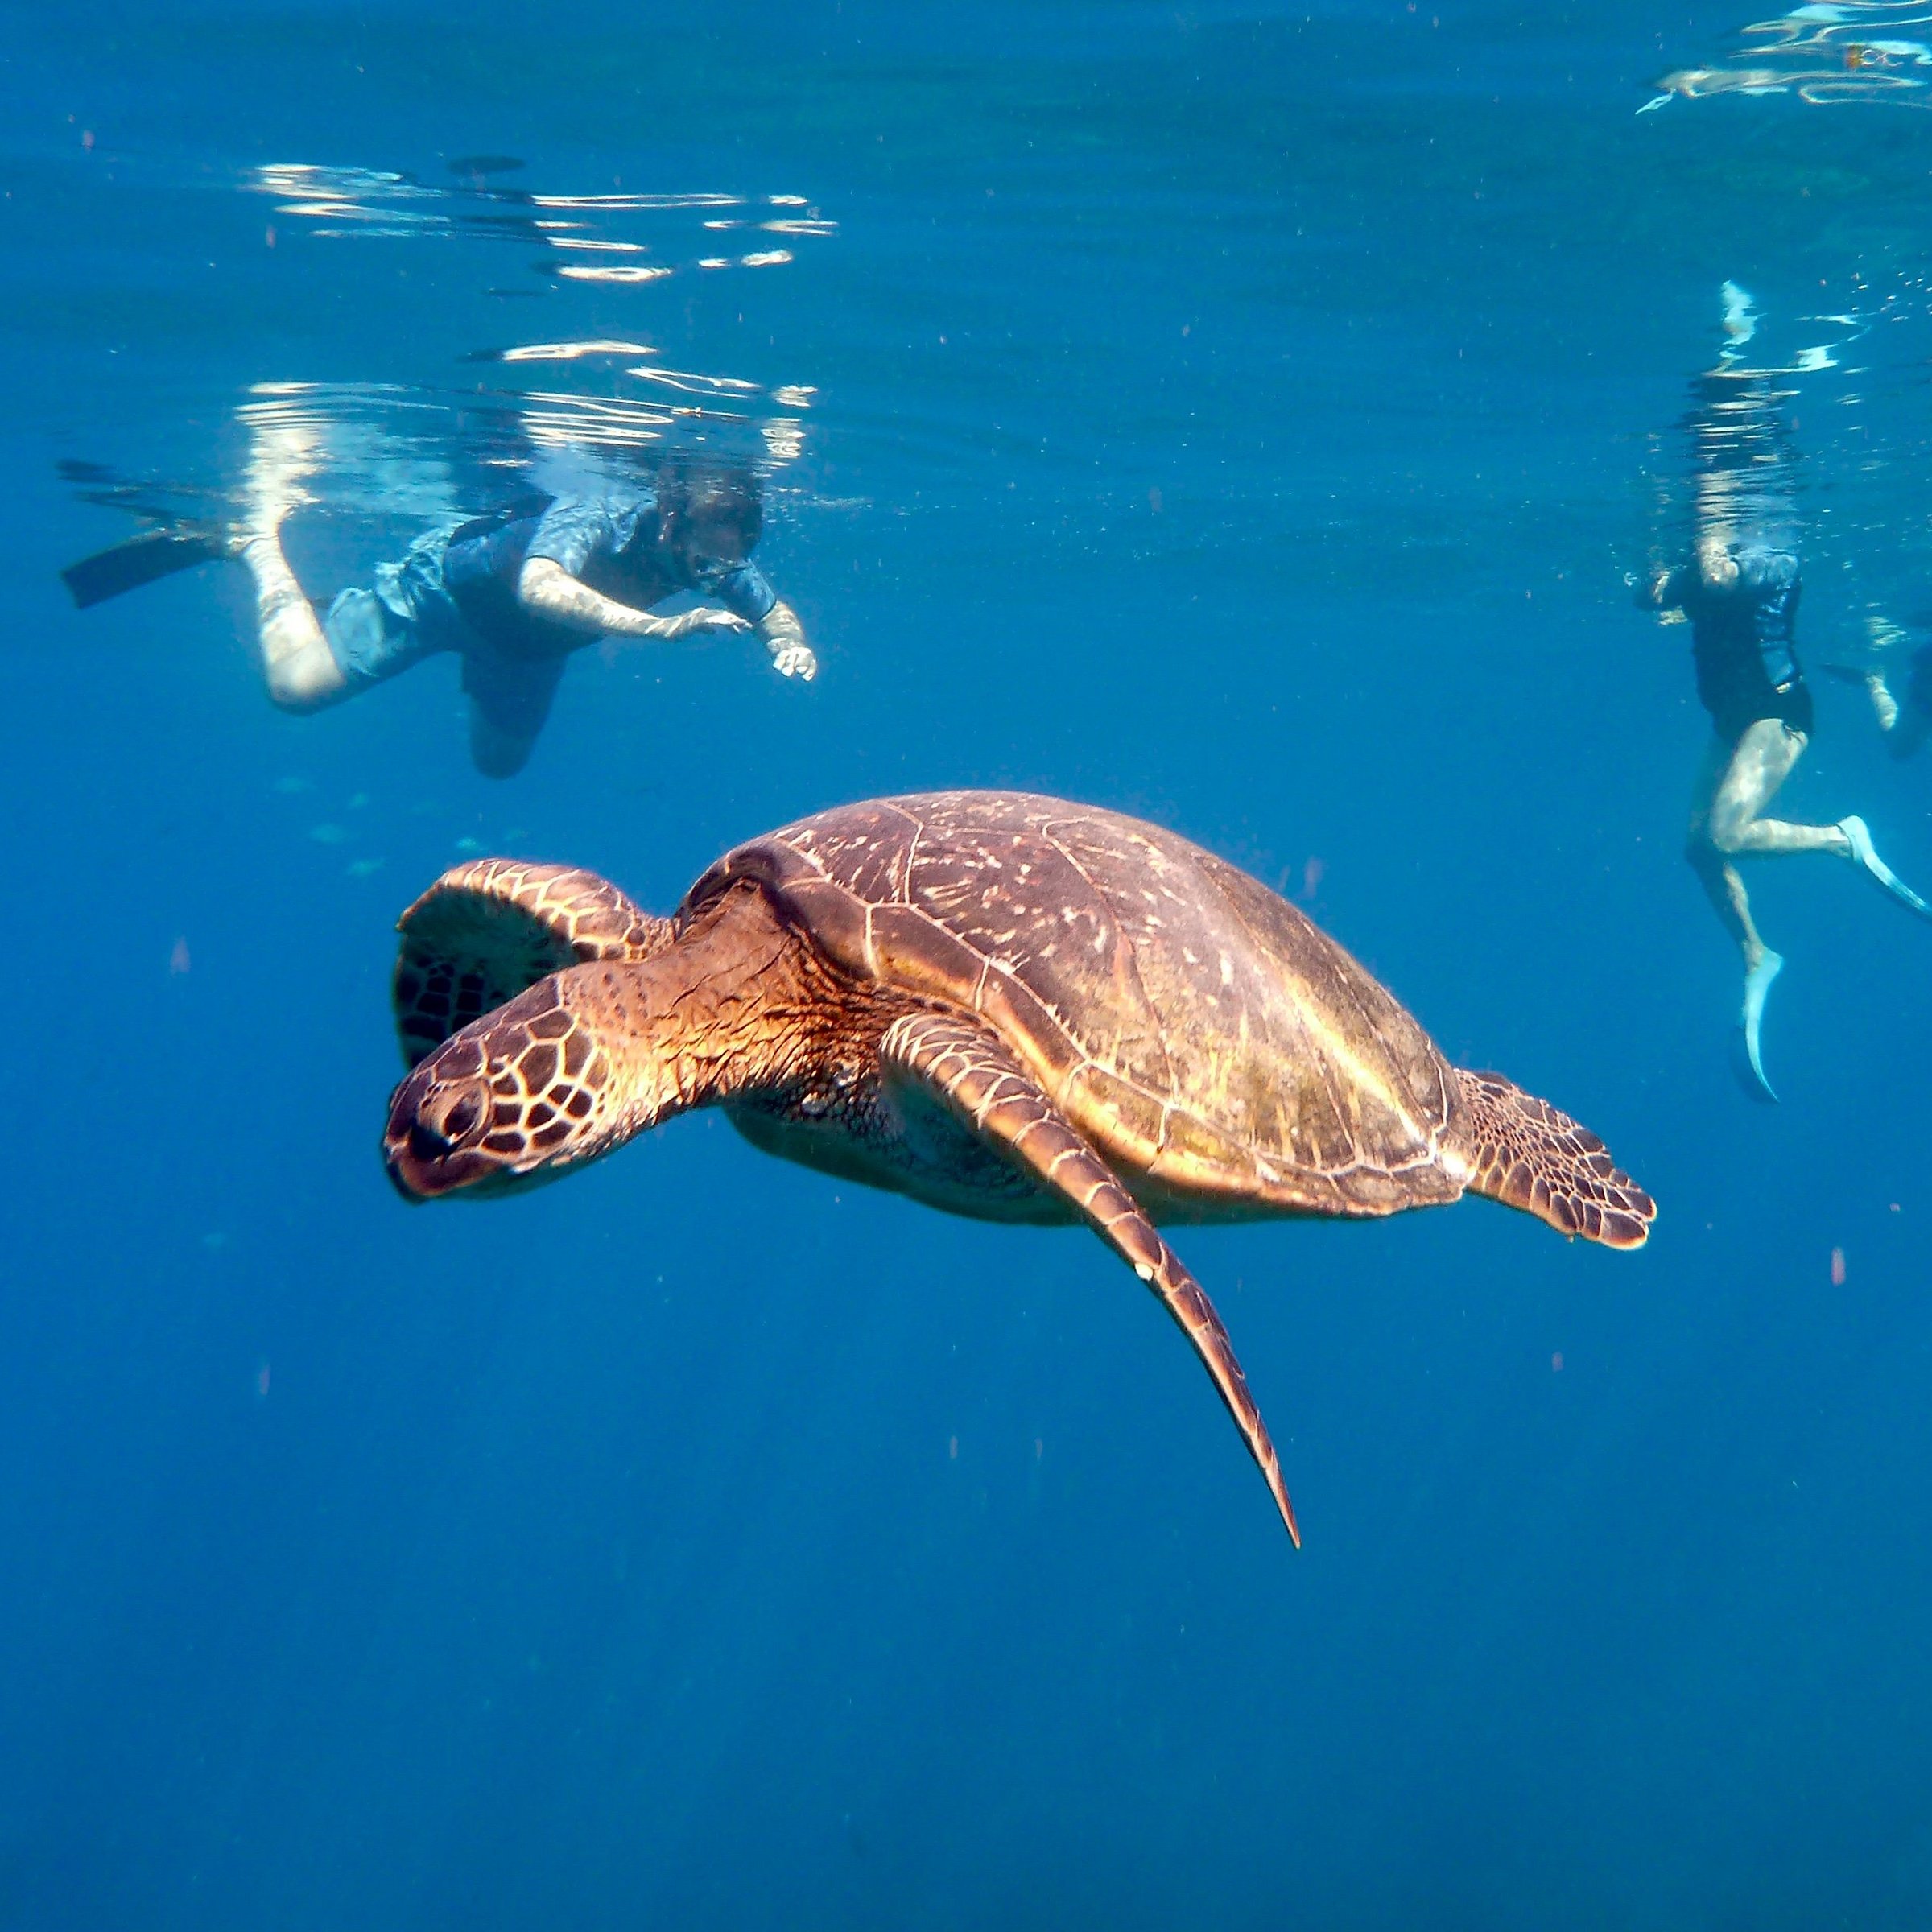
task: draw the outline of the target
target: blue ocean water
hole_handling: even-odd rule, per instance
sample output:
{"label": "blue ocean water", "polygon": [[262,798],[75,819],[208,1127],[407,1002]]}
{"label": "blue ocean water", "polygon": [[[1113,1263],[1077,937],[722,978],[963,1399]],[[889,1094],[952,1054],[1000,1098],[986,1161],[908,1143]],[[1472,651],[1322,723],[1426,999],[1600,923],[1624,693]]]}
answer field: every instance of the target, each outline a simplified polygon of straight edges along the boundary
{"label": "blue ocean water", "polygon": [[[1788,965],[1766,1021],[1780,1107],[1753,1106],[1726,1063],[1738,966],[1680,852],[1704,724],[1683,631],[1635,612],[1624,580],[1670,539],[1688,378],[1715,358],[1724,279],[1755,295],[1771,343],[1833,350],[1786,384],[1805,526],[1806,661],[1858,660],[1868,615],[1923,616],[1932,551],[1924,9],[1498,6],[1484,0],[569,8],[115,3],[5,10],[0,444],[14,502],[1,781],[15,1071],[0,1354],[0,1927],[1914,1927],[1932,1923],[1932,1428],[1925,1108],[1931,934],[1825,858],[1757,865],[1753,903]],[[1025,786],[1158,818],[1301,898],[1465,1064],[1498,1066],[1597,1129],[1662,1204],[1650,1247],[1620,1258],[1480,1203],[1382,1222],[1183,1230],[1279,1441],[1307,1546],[1293,1553],[1199,1368],[1133,1278],[1090,1236],[968,1224],[763,1159],[713,1113],[684,1118],[564,1184],[502,1203],[405,1208],[374,1147],[396,1062],[386,993],[398,911],[467,851],[589,865],[662,910],[730,843],[837,799],[943,785]],[[737,643],[581,654],[529,769],[498,784],[469,768],[455,665],[439,661],[326,714],[287,717],[261,696],[240,572],[204,569],[76,613],[56,570],[137,526],[104,495],[228,502],[266,445],[311,464],[289,548],[318,592],[362,578],[431,518],[701,436],[769,469],[763,565],[819,647],[818,681],[786,684]],[[1932,881],[1932,763],[1889,759],[1856,687],[1815,676],[1819,729],[1785,802],[1811,819],[1860,811],[1907,879]]]}

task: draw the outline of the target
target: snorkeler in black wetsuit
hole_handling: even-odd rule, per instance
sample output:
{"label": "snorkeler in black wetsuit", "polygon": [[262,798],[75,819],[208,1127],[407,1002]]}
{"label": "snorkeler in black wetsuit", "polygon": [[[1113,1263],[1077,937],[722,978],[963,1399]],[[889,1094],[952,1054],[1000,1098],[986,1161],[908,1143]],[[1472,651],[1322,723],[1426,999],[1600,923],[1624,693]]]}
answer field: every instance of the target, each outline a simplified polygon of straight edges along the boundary
{"label": "snorkeler in black wetsuit", "polygon": [[1772,371],[1744,368],[1740,358],[1757,324],[1749,295],[1726,283],[1725,326],[1730,340],[1717,367],[1697,378],[1690,425],[1695,497],[1693,560],[1656,573],[1638,592],[1640,603],[1663,612],[1681,611],[1691,625],[1699,697],[1712,719],[1715,734],[1695,792],[1686,854],[1743,956],[1746,975],[1740,1038],[1753,1092],[1776,1100],[1762,1067],[1760,1034],[1765,999],[1784,960],[1765,944],[1752,918],[1748,894],[1733,861],[1738,856],[1824,851],[1858,862],[1878,884],[1916,911],[1932,918],[1932,909],[1877,858],[1865,822],[1855,815],[1820,827],[1765,815],[1806,745],[1813,725],[1813,703],[1795,652],[1794,620],[1801,589],[1790,478],[1791,456],[1777,421]]}

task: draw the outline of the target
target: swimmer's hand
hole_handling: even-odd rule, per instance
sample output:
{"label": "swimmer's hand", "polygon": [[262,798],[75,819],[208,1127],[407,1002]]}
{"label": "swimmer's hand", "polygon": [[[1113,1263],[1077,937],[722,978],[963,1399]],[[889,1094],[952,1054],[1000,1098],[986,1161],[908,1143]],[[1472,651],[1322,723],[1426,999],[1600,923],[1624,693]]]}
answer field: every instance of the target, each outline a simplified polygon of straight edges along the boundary
{"label": "swimmer's hand", "polygon": [[1656,611],[1676,609],[1682,594],[1682,585],[1674,581],[1678,573],[1667,568],[1654,567],[1641,576],[1629,572],[1624,572],[1624,581],[1632,592],[1633,601],[1639,608]]}
{"label": "swimmer's hand", "polygon": [[757,627],[770,654],[774,668],[782,675],[808,683],[815,677],[818,667],[816,656],[807,644],[802,624],[790,606],[779,600],[759,622]]}

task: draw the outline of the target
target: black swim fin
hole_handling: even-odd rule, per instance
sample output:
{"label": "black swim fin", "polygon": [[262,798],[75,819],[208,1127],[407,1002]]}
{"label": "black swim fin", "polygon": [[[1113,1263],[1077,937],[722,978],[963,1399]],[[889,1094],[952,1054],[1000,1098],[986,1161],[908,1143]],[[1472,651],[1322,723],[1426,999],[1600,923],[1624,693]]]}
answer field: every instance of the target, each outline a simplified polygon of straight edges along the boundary
{"label": "black swim fin", "polygon": [[234,555],[230,539],[216,526],[178,523],[147,530],[108,549],[85,558],[64,568],[60,574],[77,608],[88,608],[178,572]]}

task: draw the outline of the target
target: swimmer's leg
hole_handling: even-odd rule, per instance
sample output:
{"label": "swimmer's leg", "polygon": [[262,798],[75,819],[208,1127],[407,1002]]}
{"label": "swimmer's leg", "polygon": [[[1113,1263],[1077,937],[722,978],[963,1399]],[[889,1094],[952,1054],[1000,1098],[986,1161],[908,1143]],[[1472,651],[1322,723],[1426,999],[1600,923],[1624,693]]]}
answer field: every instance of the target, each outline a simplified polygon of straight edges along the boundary
{"label": "swimmer's leg", "polygon": [[1888,748],[1894,759],[1905,759],[1914,756],[1932,734],[1932,643],[1921,643],[1911,655],[1905,700],[1895,706],[1896,720],[1887,733]]}
{"label": "swimmer's leg", "polygon": [[1719,805],[1736,764],[1736,749],[1720,737],[1713,739],[1703,761],[1694,792],[1685,854],[1724,928],[1741,952],[1748,972],[1767,950],[1752,919],[1748,898],[1741,877],[1716,836],[1715,823]]}
{"label": "swimmer's leg", "polygon": [[489,646],[465,651],[463,683],[470,702],[470,741],[473,764],[485,777],[504,778],[513,776],[526,765],[549,714],[566,659],[562,654],[518,658]]}
{"label": "swimmer's leg", "polygon": [[1717,737],[1707,753],[1695,794],[1685,854],[1724,926],[1739,947],[1745,968],[1744,992],[1736,1039],[1736,1059],[1741,1083],[1754,1097],[1775,1101],[1777,1096],[1763,1071],[1761,1042],[1762,1017],[1769,989],[1784,965],[1782,956],[1765,945],[1752,918],[1748,894],[1736,867],[1715,842],[1711,821],[1736,763],[1736,749]]}
{"label": "swimmer's leg", "polygon": [[1775,717],[1752,723],[1740,737],[1711,798],[1708,816],[1710,842],[1724,855],[1773,855],[1821,850],[1843,857],[1852,856],[1850,836],[1839,824],[1818,826],[1784,821],[1762,815],[1804,751],[1808,737]]}
{"label": "swimmer's leg", "polygon": [[281,542],[281,526],[291,510],[313,500],[305,485],[320,464],[320,448],[311,425],[243,412],[250,435],[250,455],[244,481],[246,510],[238,527],[239,554],[254,580],[258,605],[257,644],[259,667],[270,700],[283,708],[301,711],[320,708],[345,695],[349,683],[332,652],[315,611],[287,560]]}
{"label": "swimmer's leg", "polygon": [[1752,920],[1748,895],[1736,868],[1700,835],[1694,820],[1692,836],[1686,847],[1686,856],[1725,927],[1739,947],[1745,967],[1744,989],[1736,1045],[1740,1080],[1753,1096],[1774,1100],[1777,1098],[1763,1070],[1761,1041],[1762,1018],[1768,992],[1785,964],[1782,956],[1765,943]]}
{"label": "swimmer's leg", "polygon": [[240,554],[254,580],[258,604],[257,646],[259,667],[270,700],[282,708],[300,712],[321,708],[346,695],[349,684],[328,642],[315,611],[288,564],[281,546],[279,523],[253,530],[242,542]]}

